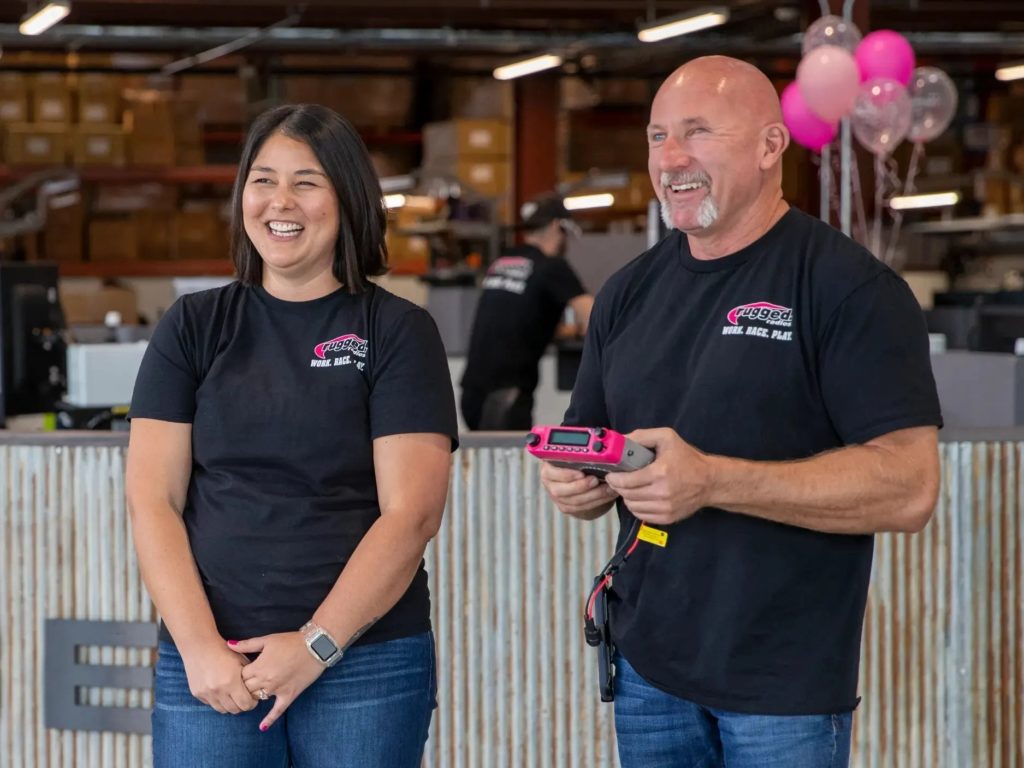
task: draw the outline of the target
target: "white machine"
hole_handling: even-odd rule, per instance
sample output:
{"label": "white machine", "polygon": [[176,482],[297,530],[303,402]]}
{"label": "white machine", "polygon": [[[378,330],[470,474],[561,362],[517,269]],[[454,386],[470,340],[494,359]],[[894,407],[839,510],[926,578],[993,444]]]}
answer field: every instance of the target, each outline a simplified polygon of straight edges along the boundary
{"label": "white machine", "polygon": [[64,399],[68,404],[84,408],[129,405],[143,355],[149,343],[143,341],[128,343],[70,344],[67,349],[67,393]]}

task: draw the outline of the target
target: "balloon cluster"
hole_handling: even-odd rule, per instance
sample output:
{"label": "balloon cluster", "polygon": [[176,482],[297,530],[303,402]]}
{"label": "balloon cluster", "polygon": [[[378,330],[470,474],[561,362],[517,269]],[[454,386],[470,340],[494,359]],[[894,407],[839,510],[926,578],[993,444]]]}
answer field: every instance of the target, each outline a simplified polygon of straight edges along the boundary
{"label": "balloon cluster", "polygon": [[834,139],[840,119],[849,117],[852,130],[858,142],[877,157],[887,157],[905,138],[917,144],[932,140],[943,132],[952,120],[957,105],[957,91],[952,81],[943,71],[934,67],[915,67],[915,56],[912,47],[902,35],[890,30],[877,30],[863,37],[854,25],[836,15],[822,17],[809,26],[802,40],[802,59],[798,67],[796,81],[787,86],[781,97],[783,117],[793,139],[814,152],[819,152]]}

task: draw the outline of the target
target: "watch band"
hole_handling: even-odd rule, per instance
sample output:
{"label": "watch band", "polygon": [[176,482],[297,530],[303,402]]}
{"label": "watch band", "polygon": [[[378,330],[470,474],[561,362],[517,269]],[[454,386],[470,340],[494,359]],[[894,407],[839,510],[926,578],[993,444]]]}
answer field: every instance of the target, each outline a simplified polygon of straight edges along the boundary
{"label": "watch band", "polygon": [[330,633],[314,621],[309,620],[300,630],[308,651],[321,666],[328,668],[336,664],[344,654],[343,650],[330,634]]}

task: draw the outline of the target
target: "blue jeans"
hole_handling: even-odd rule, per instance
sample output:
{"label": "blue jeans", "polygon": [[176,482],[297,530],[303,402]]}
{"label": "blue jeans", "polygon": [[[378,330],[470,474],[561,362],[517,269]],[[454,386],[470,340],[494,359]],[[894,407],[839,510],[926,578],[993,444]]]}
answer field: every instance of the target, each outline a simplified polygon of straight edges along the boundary
{"label": "blue jeans", "polygon": [[173,644],[160,643],[155,679],[155,701],[153,713],[153,768],[395,768],[419,768],[436,699],[435,661],[433,635],[429,633],[350,648],[338,664],[328,669],[300,696],[268,731],[260,733],[258,726],[274,701],[261,702],[255,709],[237,715],[221,714],[194,698],[190,693],[182,660]]}
{"label": "blue jeans", "polygon": [[623,768],[848,768],[850,750],[852,713],[802,716],[771,716],[733,713],[701,706],[666,693],[645,682],[621,655],[617,654],[614,707],[619,756]]}

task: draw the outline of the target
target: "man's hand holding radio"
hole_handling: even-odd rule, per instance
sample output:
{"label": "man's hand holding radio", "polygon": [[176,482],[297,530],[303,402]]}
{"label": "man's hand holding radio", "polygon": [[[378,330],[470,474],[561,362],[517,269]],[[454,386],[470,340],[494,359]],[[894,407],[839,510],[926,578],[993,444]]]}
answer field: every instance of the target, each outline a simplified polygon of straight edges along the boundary
{"label": "man's hand holding radio", "polygon": [[545,461],[541,468],[541,480],[548,493],[561,512],[580,519],[591,520],[601,516],[609,509],[611,504],[619,494],[596,477],[585,474],[578,470],[562,467],[557,467]]}
{"label": "man's hand holding radio", "polygon": [[710,457],[687,443],[671,428],[634,430],[625,437],[655,452],[655,460],[643,468],[630,472],[609,472],[605,479],[609,488],[621,496],[632,514],[642,521],[656,525],[666,525],[686,519],[702,507],[707,506],[713,481],[713,465]]}

